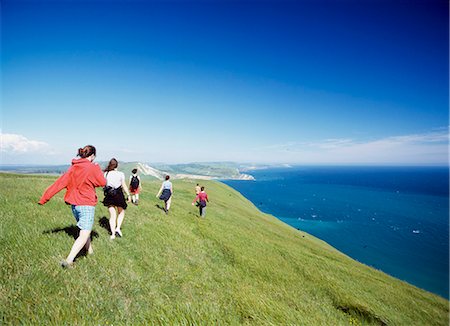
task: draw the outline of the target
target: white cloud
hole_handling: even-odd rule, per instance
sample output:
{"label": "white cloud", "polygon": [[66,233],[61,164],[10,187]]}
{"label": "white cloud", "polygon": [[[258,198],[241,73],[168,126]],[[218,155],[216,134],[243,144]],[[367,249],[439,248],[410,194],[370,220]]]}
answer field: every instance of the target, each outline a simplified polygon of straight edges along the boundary
{"label": "white cloud", "polygon": [[0,152],[5,153],[15,154],[35,153],[43,151],[49,151],[50,147],[47,143],[40,141],[35,140],[31,140],[22,135],[14,134],[6,134],[0,133]]}

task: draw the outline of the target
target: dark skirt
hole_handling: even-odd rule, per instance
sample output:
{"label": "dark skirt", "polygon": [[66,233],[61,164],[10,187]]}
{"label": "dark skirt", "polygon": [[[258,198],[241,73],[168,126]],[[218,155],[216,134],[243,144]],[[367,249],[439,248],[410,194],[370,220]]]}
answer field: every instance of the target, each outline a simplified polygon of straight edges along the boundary
{"label": "dark skirt", "polygon": [[116,189],[115,194],[111,195],[112,194],[107,194],[104,199],[103,201],[103,205],[107,207],[113,206],[120,207],[124,209],[128,208],[127,207],[127,204],[124,196],[122,187],[120,187]]}
{"label": "dark skirt", "polygon": [[170,189],[164,189],[162,193],[159,198],[161,200],[167,201],[171,196],[171,192]]}

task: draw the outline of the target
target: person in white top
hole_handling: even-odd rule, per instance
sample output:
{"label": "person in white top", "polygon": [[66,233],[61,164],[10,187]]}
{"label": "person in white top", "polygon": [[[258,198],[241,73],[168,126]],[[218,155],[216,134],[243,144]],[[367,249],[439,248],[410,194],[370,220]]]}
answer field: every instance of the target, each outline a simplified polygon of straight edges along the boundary
{"label": "person in white top", "polygon": [[201,188],[198,183],[197,183],[195,187],[195,194],[197,195],[201,192]]}
{"label": "person in white top", "polygon": [[125,216],[125,209],[128,207],[124,197],[123,191],[127,192],[127,201],[130,202],[130,194],[128,188],[125,183],[125,176],[123,172],[117,171],[118,161],[113,157],[105,170],[106,186],[104,190],[105,197],[103,201],[104,206],[108,207],[110,215],[109,221],[111,233],[111,239],[115,239],[116,235],[122,237],[121,227]]}

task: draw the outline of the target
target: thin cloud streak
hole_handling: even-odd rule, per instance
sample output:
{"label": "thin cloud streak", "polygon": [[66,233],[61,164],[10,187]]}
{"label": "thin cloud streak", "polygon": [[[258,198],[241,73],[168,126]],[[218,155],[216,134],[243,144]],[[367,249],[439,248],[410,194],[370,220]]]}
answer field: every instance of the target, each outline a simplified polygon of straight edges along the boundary
{"label": "thin cloud streak", "polygon": [[[449,138],[448,129],[444,128],[426,133],[394,136],[368,141],[360,141],[349,138],[331,138],[313,142],[290,142],[261,147],[246,151],[245,149],[225,150],[219,154],[208,151],[196,152],[191,149],[167,148],[139,150],[121,147],[114,149],[109,147],[99,146],[99,160],[109,160],[112,156],[127,162],[137,161],[148,162],[160,161],[163,156],[165,163],[174,162],[180,163],[194,161],[229,161],[259,163],[315,164],[365,164],[384,165],[388,164],[403,165],[448,165],[448,151]],[[22,135],[14,134],[4,134],[0,132],[1,140],[1,164],[22,164],[26,163],[37,164],[61,164],[69,160],[73,153],[66,148],[59,150],[57,155],[48,143],[36,140],[31,140]]]}
{"label": "thin cloud streak", "polygon": [[277,157],[277,162],[298,163],[327,163],[331,164],[335,163],[342,164],[346,163],[381,164],[448,164],[448,149],[449,137],[448,130],[440,130],[427,133],[395,136],[364,142],[345,138],[341,139],[327,139],[322,141],[312,142],[289,142],[285,144],[274,145],[263,148],[255,149],[255,152],[265,152],[266,156]]}

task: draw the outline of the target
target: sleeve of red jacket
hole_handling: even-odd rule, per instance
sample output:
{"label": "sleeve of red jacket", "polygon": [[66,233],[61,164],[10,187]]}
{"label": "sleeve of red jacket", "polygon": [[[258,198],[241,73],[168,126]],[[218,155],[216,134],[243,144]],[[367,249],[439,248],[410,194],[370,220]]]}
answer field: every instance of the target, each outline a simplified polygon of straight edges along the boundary
{"label": "sleeve of red jacket", "polygon": [[193,201],[193,203],[197,201],[199,199],[199,195],[197,195]]}
{"label": "sleeve of red jacket", "polygon": [[50,186],[46,189],[44,193],[38,203],[42,205],[49,201],[54,195],[63,189],[67,187],[70,173],[66,172],[60,177]]}
{"label": "sleeve of red jacket", "polygon": [[106,179],[99,165],[96,164],[94,169],[94,173],[91,181],[93,182],[94,187],[102,187],[106,186]]}

